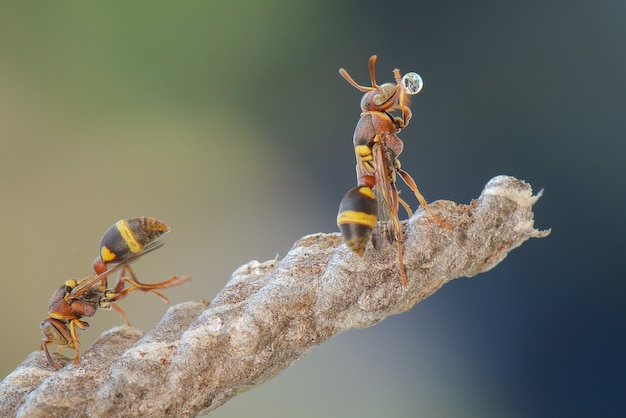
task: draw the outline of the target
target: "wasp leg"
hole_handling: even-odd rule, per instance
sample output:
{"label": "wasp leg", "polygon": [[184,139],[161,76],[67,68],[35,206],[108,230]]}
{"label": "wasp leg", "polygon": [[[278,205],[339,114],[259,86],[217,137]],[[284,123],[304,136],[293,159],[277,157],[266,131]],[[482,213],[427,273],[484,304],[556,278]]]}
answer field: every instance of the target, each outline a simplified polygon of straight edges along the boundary
{"label": "wasp leg", "polygon": [[401,198],[398,196],[399,203],[403,206],[407,213],[409,218],[412,217],[413,213],[411,209],[407,203]]}
{"label": "wasp leg", "polygon": [[422,194],[420,193],[416,184],[412,177],[405,171],[398,167],[395,170],[399,173],[403,180],[407,185],[414,193],[421,205],[433,218],[438,224],[448,230],[452,230],[452,226],[447,223],[441,219],[431,210]]}
{"label": "wasp leg", "polygon": [[87,322],[75,319],[70,321],[70,331],[72,342],[67,346],[75,349],[75,353],[74,363],[78,363],[80,354],[80,345],[78,337],[76,331],[76,327],[80,328],[81,330],[85,330],[89,328],[89,324]]}
{"label": "wasp leg", "polygon": [[[131,269],[127,267],[122,270],[122,272],[127,271],[133,277],[122,277],[118,278],[115,288],[107,290],[103,299],[100,304],[102,308],[106,308],[110,307],[117,311],[122,317],[128,326],[132,326],[125,312],[116,302],[122,299],[133,291],[138,290],[144,292],[150,292],[161,298],[164,302],[168,303],[169,299],[165,296],[156,290],[172,287],[183,283],[189,280],[189,276],[173,276],[166,281],[152,284],[144,284],[137,281]],[[130,287],[124,287],[127,282]]]}
{"label": "wasp leg", "polygon": [[[155,289],[163,289],[179,285],[189,280],[189,276],[173,276],[169,279],[162,282],[151,284],[146,284],[138,282],[134,277],[131,270],[130,272],[132,277],[122,277],[114,290],[110,290],[105,293],[108,300],[113,303],[123,298],[131,292],[137,290],[144,292],[149,292],[154,294],[159,297],[167,303],[170,300]],[[125,283],[129,283],[129,287],[124,288]]]}
{"label": "wasp leg", "polygon": [[59,349],[66,346],[70,346],[72,337],[71,337],[70,332],[66,325],[60,320],[53,318],[48,318],[42,322],[40,327],[43,335],[43,338],[41,344],[41,349],[43,350],[47,360],[50,365],[57,370],[63,366],[53,359],[47,346],[54,343],[59,345]]}
{"label": "wasp leg", "polygon": [[[115,294],[118,295],[115,300],[118,300],[124,297],[133,290],[139,290],[143,292],[150,292],[159,297],[167,303],[169,302],[169,299],[154,289],[161,289],[175,286],[182,283],[188,279],[188,276],[182,276],[178,279],[175,275],[166,281],[154,284],[144,284],[138,281],[133,271],[130,266],[126,266],[119,272],[114,290]],[[130,284],[133,288],[124,288],[126,283]],[[129,277],[124,274],[128,272]]]}
{"label": "wasp leg", "polygon": [[[410,101],[410,97],[402,87],[400,90],[400,97],[397,104],[394,108],[400,109],[403,117],[399,120],[397,120],[399,129],[403,129],[408,126],[409,122],[412,117],[412,112],[409,107]],[[401,85],[402,81],[402,77],[399,70],[395,69],[393,73],[397,85]]]}
{"label": "wasp leg", "polygon": [[110,307],[112,307],[124,320],[127,326],[132,327],[132,326],[125,312],[117,303],[111,302]]}
{"label": "wasp leg", "polygon": [[399,207],[398,202],[401,201],[403,202],[403,206],[407,204],[403,200],[399,198],[397,190],[394,183],[390,183],[391,193],[391,199],[394,205],[390,215],[393,221],[398,249],[398,258],[401,278],[402,280],[402,286],[405,287],[408,285],[408,280],[407,278],[403,260],[403,236],[400,223],[398,216],[398,211]]}
{"label": "wasp leg", "polygon": [[52,358],[48,349],[48,345],[54,343],[59,345],[57,353],[64,347],[75,348],[76,355],[74,359],[74,363],[78,363],[80,352],[80,346],[76,331],[76,327],[85,330],[89,328],[89,323],[77,319],[69,320],[69,328],[63,321],[53,318],[49,318],[41,323],[41,329],[44,336],[42,340],[41,348],[45,354],[49,364],[57,370],[63,367]]}

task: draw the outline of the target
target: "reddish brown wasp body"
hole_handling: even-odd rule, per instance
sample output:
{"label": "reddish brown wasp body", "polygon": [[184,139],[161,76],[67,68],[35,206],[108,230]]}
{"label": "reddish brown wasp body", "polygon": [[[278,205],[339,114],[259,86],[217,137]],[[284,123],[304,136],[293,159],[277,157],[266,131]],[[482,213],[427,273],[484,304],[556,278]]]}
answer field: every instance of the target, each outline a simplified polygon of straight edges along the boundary
{"label": "reddish brown wasp body", "polygon": [[[402,246],[403,237],[398,215],[400,203],[411,217],[412,212],[409,206],[399,195],[396,185],[396,178],[398,174],[413,192],[422,206],[438,224],[450,230],[450,226],[442,220],[431,210],[412,177],[402,169],[398,158],[403,149],[403,141],[396,135],[408,125],[412,115],[409,105],[409,96],[419,93],[423,85],[421,77],[417,73],[411,72],[402,76],[397,68],[393,71],[395,83],[376,84],[374,68],[377,56],[373,55],[368,62],[372,87],[358,85],[342,67],[339,71],[346,81],[364,94],[361,100],[361,117],[354,131],[353,142],[356,157],[357,187],[349,190],[341,201],[337,221],[347,246],[359,256],[363,255],[365,248],[371,236],[376,247],[380,240],[376,232],[372,233],[377,224],[378,220],[386,222],[385,228],[388,241],[397,240],[400,271],[403,286],[408,284],[404,268]],[[394,116],[394,111],[400,111],[400,116]]]}
{"label": "reddish brown wasp body", "polygon": [[[95,273],[81,280],[69,279],[52,296],[49,303],[48,316],[40,325],[43,336],[41,347],[50,365],[57,370],[62,366],[51,357],[48,348],[48,344],[58,344],[60,349],[64,347],[74,348],[76,353],[74,363],[78,362],[80,354],[80,346],[76,328],[86,330],[90,325],[81,319],[93,316],[98,309],[115,309],[124,319],[126,324],[131,326],[125,313],[116,303],[135,290],[154,293],[166,302],[170,301],[156,290],[172,287],[189,280],[188,276],[174,276],[165,281],[152,284],[139,283],[129,265],[149,252],[161,247],[163,243],[156,240],[169,229],[163,223],[151,218],[134,218],[120,221],[111,227],[102,238],[100,255],[94,264]],[[114,272],[119,272],[115,285],[110,289],[107,285],[107,277]],[[119,230],[120,234],[114,234],[113,229]],[[111,253],[116,257],[110,257]],[[108,263],[102,259],[108,259]]]}

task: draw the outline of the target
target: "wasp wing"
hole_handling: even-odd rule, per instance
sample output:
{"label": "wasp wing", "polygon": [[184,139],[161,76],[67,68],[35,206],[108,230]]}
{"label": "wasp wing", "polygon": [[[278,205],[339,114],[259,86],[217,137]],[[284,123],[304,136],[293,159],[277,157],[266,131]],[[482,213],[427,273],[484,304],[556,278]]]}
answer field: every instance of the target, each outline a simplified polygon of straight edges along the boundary
{"label": "wasp wing", "polygon": [[144,247],[141,252],[135,254],[125,261],[121,263],[112,266],[100,274],[92,274],[81,280],[79,283],[66,297],[68,301],[77,299],[95,285],[99,282],[106,282],[106,278],[113,273],[124,268],[144,255],[161,247],[166,242],[158,241],[154,241]]}
{"label": "wasp wing", "polygon": [[379,213],[378,215],[379,223],[376,229],[373,233],[373,246],[378,249],[384,241],[391,243],[396,239],[396,221],[398,214],[398,199],[397,192],[395,188],[395,175],[393,165],[395,158],[392,151],[387,147],[383,139],[385,135],[382,134],[380,139],[375,142],[372,148],[372,159],[374,170],[374,174],[376,181],[374,191],[379,202]]}

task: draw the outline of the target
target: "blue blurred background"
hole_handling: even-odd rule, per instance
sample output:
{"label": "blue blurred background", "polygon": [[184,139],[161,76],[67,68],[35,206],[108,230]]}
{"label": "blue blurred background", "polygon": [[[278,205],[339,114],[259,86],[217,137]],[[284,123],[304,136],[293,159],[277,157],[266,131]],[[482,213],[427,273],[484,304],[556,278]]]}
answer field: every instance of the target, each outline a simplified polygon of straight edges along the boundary
{"label": "blue blurred background", "polygon": [[[488,274],[452,282],[412,310],[369,329],[346,333],[315,349],[309,356],[266,384],[240,395],[211,415],[219,417],[381,417],[489,417],[626,416],[626,351],[623,258],[626,102],[626,3],[619,1],[530,1],[520,2],[330,2],[163,2],[1,2],[0,7],[0,188],[3,222],[1,245],[3,276],[1,377],[5,376],[40,345],[39,322],[45,317],[48,297],[67,278],[89,275],[102,231],[120,218],[146,215],[160,218],[172,228],[165,247],[136,264],[135,271],[143,281],[160,281],[172,274],[191,274],[193,282],[166,292],[173,302],[213,298],[239,264],[284,255],[296,239],[308,233],[335,231],[336,208],[344,192],[355,184],[351,137],[358,118],[360,94],[341,78],[336,69],[344,66],[359,83],[368,84],[367,59],[378,53],[378,81],[391,81],[393,67],[420,72],[426,87],[413,101],[414,119],[400,137],[406,142],[402,162],[429,200],[447,199],[465,203],[478,196],[484,183],[497,174],[511,174],[546,192],[535,207],[537,228],[554,230],[547,239],[529,241]],[[122,303],[135,327],[152,328],[167,308],[152,295],[133,295]],[[86,348],[102,331],[123,322],[115,312],[99,312],[80,338]]]}

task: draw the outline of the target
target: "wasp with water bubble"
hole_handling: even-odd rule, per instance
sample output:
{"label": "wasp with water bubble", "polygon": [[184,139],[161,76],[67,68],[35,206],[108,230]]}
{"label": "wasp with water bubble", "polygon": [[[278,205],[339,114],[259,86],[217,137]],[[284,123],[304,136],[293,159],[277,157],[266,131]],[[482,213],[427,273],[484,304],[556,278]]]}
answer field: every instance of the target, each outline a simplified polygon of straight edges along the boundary
{"label": "wasp with water bubble", "polygon": [[[361,114],[353,135],[353,142],[356,159],[357,186],[346,193],[340,204],[337,221],[346,245],[355,253],[362,256],[371,238],[375,247],[379,246],[383,234],[388,242],[396,240],[398,247],[398,258],[403,286],[407,286],[407,279],[404,267],[402,246],[403,238],[399,217],[399,206],[402,205],[410,217],[413,213],[409,206],[399,195],[396,185],[397,175],[401,178],[413,192],[421,205],[439,225],[449,230],[451,226],[439,218],[428,205],[412,177],[402,169],[398,158],[403,149],[404,143],[397,134],[408,125],[412,116],[409,106],[410,97],[420,92],[423,86],[422,78],[415,71],[401,75],[400,70],[394,68],[394,82],[378,85],[375,76],[375,65],[377,57],[373,55],[369,60],[370,86],[358,85],[342,67],[339,71],[342,77],[355,88],[364,93],[360,103]],[[378,222],[382,223],[381,228],[377,228]]]}

